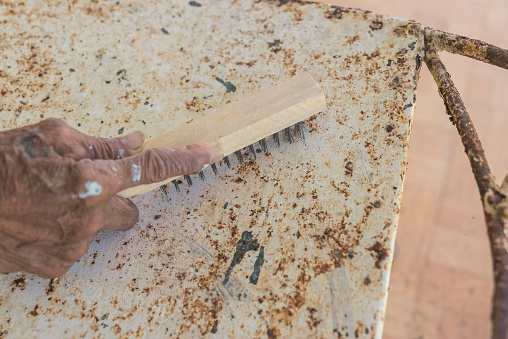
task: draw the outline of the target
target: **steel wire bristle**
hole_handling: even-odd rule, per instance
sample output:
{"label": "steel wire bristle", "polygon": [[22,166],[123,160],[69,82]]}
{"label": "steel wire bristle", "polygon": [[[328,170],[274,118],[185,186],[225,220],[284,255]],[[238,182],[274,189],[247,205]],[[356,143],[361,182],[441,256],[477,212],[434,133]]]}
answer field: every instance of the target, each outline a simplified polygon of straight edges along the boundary
{"label": "steel wire bristle", "polygon": [[173,180],[172,182],[176,190],[176,191],[180,192],[180,188],[178,183],[177,180]]}
{"label": "steel wire bristle", "polygon": [[228,156],[226,156],[224,157],[224,161],[229,169],[230,168],[231,168],[230,160],[229,160]]}
{"label": "steel wire bristle", "polygon": [[302,140],[305,146],[306,146],[305,132],[307,129],[305,125],[304,126],[303,122],[299,122],[301,123],[298,123],[300,131],[301,131],[300,134]]}
{"label": "steel wire bristle", "polygon": [[273,139],[277,146],[278,147],[280,147],[280,142],[278,133],[274,133],[276,134],[273,134]]}
{"label": "steel wire bristle", "polygon": [[247,147],[249,147],[249,151],[251,154],[251,155],[254,159],[255,161],[256,159],[256,150],[255,150],[253,145],[252,144]]}
{"label": "steel wire bristle", "polygon": [[219,174],[218,173],[218,171],[215,163],[214,163],[210,165],[212,166],[211,167],[215,175]]}
{"label": "steel wire bristle", "polygon": [[268,151],[266,140],[265,138],[264,138],[260,140],[259,143],[263,151],[266,152]]}
{"label": "steel wire bristle", "polygon": [[298,122],[300,123],[295,124],[294,129],[295,129],[294,134],[295,132],[295,136],[299,136],[304,144],[305,145],[306,145],[305,138],[305,132],[306,128],[303,122]]}
{"label": "steel wire bristle", "polygon": [[242,150],[237,150],[239,151],[235,151],[235,154],[240,164],[243,164],[243,157],[241,151]]}
{"label": "steel wire bristle", "polygon": [[[307,129],[303,122],[299,122],[294,125],[286,128],[282,131],[284,140],[290,143],[294,143],[297,138],[301,138],[302,142],[306,145],[305,132]],[[237,159],[240,164],[244,164],[244,156],[241,152],[247,150],[255,161],[257,158],[256,152],[259,151],[267,152],[268,150],[267,141],[265,137],[257,142],[261,149],[256,149],[253,143],[242,150],[238,150],[234,152]],[[272,134],[273,142],[280,148],[280,141],[279,132]],[[166,200],[169,201],[167,190],[167,186],[163,185],[159,187]],[[188,185],[192,187],[192,180],[190,175],[184,175],[184,178]],[[227,167],[231,168],[230,158],[226,155],[223,160]],[[211,165],[214,174],[218,176],[218,167],[216,163]],[[177,180],[173,180],[172,182],[177,192],[181,191]],[[205,173],[202,171],[197,173],[201,180],[205,180]]]}
{"label": "steel wire bristle", "polygon": [[302,123],[300,122],[296,124],[295,125],[294,127],[295,131],[295,135],[300,136],[301,138],[302,134],[302,129],[301,125]]}
{"label": "steel wire bristle", "polygon": [[293,143],[294,141],[293,135],[292,134],[291,127],[288,127],[284,130],[285,140],[289,142],[289,143]]}
{"label": "steel wire bristle", "polygon": [[169,201],[169,199],[165,185],[162,185],[158,188],[160,188],[160,190],[162,193],[166,201]]}

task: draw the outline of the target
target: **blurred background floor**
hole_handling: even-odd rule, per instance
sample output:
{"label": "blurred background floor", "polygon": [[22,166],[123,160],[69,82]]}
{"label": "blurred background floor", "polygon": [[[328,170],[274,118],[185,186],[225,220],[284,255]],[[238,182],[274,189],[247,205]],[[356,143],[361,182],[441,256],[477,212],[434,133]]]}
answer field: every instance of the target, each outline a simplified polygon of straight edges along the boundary
{"label": "blurred background floor", "polygon": [[[436,86],[428,70],[423,66],[419,82],[407,171],[396,243],[397,251],[392,270],[384,333],[384,338],[394,339],[411,338],[487,338],[490,330],[490,309],[493,286],[490,252],[479,196],[472,173],[457,132],[448,119]],[[460,56],[442,53],[441,57],[453,79],[477,128],[493,172],[499,183],[508,171],[508,132],[508,111],[505,99],[508,94],[508,71]],[[321,0],[331,4],[368,10],[378,13],[415,20],[426,26],[482,40],[504,48],[508,47],[508,0],[430,0],[424,1],[390,0]]]}

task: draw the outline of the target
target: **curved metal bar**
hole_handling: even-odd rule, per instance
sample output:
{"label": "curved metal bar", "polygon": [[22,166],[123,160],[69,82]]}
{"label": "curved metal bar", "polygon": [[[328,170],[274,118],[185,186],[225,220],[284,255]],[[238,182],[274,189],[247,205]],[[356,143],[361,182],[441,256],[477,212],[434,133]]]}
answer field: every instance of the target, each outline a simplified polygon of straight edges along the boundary
{"label": "curved metal bar", "polygon": [[508,209],[508,175],[501,186],[497,185],[491,171],[478,135],[458,91],[444,65],[437,54],[440,49],[463,55],[501,67],[508,69],[508,51],[479,41],[427,28],[425,32],[425,38],[426,50],[425,61],[437,85],[444,102],[447,111],[460,136],[471,165],[481,196],[493,261],[495,284],[492,309],[492,318],[493,326],[491,338],[495,339],[508,338]]}

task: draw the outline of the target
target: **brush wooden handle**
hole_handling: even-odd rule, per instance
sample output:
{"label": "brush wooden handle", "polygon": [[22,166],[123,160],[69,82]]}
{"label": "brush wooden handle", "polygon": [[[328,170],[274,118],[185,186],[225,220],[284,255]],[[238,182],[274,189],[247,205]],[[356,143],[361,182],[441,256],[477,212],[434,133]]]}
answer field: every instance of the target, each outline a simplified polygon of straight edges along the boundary
{"label": "brush wooden handle", "polygon": [[[141,150],[145,150],[158,147],[172,147],[189,145],[199,141],[218,142],[221,146],[225,156],[232,153],[297,123],[325,109],[326,105],[324,93],[309,73],[305,73],[296,76],[277,85],[211,112],[203,117],[175,129],[167,133],[145,142]],[[170,178],[162,182],[130,188],[119,193],[123,197],[129,197],[149,191],[175,179]]]}

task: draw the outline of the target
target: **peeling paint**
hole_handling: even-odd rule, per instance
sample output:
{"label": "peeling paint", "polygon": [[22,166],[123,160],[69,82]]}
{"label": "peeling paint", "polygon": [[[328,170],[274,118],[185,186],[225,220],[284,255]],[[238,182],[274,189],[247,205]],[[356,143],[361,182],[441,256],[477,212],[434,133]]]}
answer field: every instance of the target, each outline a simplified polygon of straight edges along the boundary
{"label": "peeling paint", "polygon": [[132,164],[131,169],[131,173],[132,181],[135,182],[140,181],[142,173],[142,169],[140,165],[136,164]]}
{"label": "peeling paint", "polygon": [[[421,24],[353,9],[290,1],[199,0],[200,7],[181,1],[58,1],[47,4],[33,0],[1,2],[0,9],[0,130],[38,122],[44,117],[61,118],[84,133],[111,139],[140,129],[148,139],[198,118],[212,110],[276,84],[300,72],[308,71],[324,89],[328,110],[305,121],[307,132],[305,144],[267,141],[268,150],[241,164],[231,157],[231,169],[220,161],[217,176],[206,167],[206,181],[194,180],[192,188],[180,182],[180,192],[167,186],[167,201],[158,190],[133,198],[140,211],[140,220],[132,231],[98,233],[87,255],[73,266],[69,273],[52,283],[29,274],[9,274],[0,276],[0,331],[6,337],[182,337],[355,337],[380,338],[388,290],[388,282],[401,197],[423,45]],[[236,247],[242,238],[254,249],[244,252]]]}
{"label": "peeling paint", "polygon": [[224,279],[222,283],[226,285],[228,282],[234,267],[239,264],[240,264],[245,255],[249,251],[256,251],[259,247],[258,240],[252,237],[252,232],[246,231],[242,233],[241,239],[237,242],[236,250],[231,261],[231,263],[227,271]]}
{"label": "peeling paint", "polygon": [[102,192],[102,187],[98,182],[92,181],[94,182],[86,182],[85,184],[86,192],[80,193],[79,194],[79,198],[84,199],[88,197],[99,196]]}
{"label": "peeling paint", "polygon": [[256,285],[258,281],[261,268],[264,263],[264,246],[260,246],[259,253],[257,257],[256,261],[254,264],[254,269],[252,274],[249,279],[251,284],[252,284]]}

